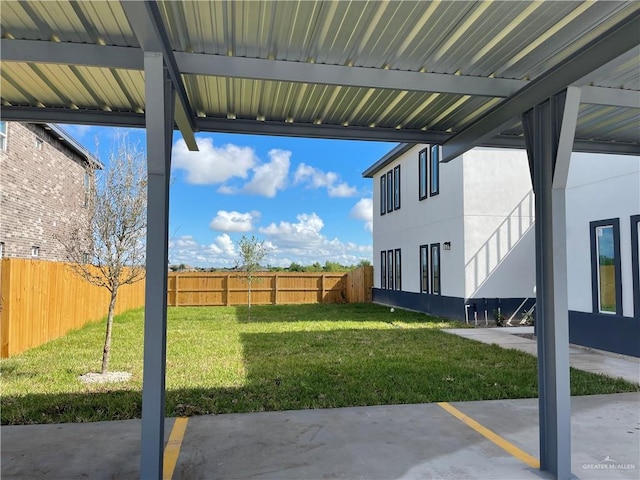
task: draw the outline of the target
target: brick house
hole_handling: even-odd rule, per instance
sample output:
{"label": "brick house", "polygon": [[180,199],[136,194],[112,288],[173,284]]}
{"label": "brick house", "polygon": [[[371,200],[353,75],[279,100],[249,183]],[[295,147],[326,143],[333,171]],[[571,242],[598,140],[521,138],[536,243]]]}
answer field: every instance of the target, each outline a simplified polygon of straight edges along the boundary
{"label": "brick house", "polygon": [[88,189],[92,185],[95,169],[103,168],[99,161],[58,126],[51,124],[18,123],[1,121],[0,126],[0,257],[35,258],[54,261],[65,261],[64,249],[59,239],[66,236],[75,222],[80,221],[86,211]]}

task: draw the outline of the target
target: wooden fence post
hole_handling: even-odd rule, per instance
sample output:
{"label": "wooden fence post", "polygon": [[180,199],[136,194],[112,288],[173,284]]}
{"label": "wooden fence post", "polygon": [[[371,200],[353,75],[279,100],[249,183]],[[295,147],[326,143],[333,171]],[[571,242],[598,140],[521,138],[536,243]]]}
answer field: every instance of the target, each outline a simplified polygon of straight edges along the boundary
{"label": "wooden fence post", "polygon": [[10,274],[11,264],[9,259],[0,259],[1,264],[0,279],[0,292],[2,304],[0,312],[0,316],[2,344],[0,347],[0,358],[6,358],[9,356],[11,348],[10,341],[10,330],[11,320],[10,315],[11,299],[12,293],[11,289],[12,285],[10,280],[11,276]]}
{"label": "wooden fence post", "polygon": [[277,305],[278,288],[278,279],[279,277],[277,273],[276,272],[274,279],[273,298],[273,304],[276,305]]}
{"label": "wooden fence post", "polygon": [[179,292],[179,274],[176,273],[175,277],[174,288],[174,306],[178,306],[179,304],[178,300]]}
{"label": "wooden fence post", "polygon": [[223,293],[223,302],[225,306],[229,306],[229,289],[230,273],[225,276],[223,287],[224,288]]}

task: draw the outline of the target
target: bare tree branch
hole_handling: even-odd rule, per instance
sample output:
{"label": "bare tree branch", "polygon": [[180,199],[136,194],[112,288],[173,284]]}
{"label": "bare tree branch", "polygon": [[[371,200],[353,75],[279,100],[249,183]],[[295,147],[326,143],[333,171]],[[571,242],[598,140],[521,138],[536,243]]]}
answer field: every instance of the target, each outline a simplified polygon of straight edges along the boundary
{"label": "bare tree branch", "polygon": [[89,183],[87,194],[86,214],[79,217],[68,235],[59,239],[64,247],[67,259],[73,271],[94,285],[108,290],[111,295],[107,320],[107,329],[103,354],[102,373],[106,373],[108,368],[114,308],[119,286],[135,283],[144,278],[147,193],[146,159],[144,153],[124,135],[117,135],[106,169]]}

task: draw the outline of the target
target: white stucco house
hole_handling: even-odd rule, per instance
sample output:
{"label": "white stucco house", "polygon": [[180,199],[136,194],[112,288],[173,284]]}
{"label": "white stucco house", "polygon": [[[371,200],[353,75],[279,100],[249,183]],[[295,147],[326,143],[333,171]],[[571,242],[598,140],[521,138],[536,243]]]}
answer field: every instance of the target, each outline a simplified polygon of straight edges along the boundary
{"label": "white stucco house", "polygon": [[[400,144],[362,174],[373,179],[374,218],[373,222],[374,278],[373,301],[459,319],[476,315],[482,323],[486,316],[493,321],[499,313],[516,324],[535,304],[535,228],[534,199],[526,150],[477,147],[448,163],[441,163],[439,146]],[[640,254],[638,242],[640,225],[640,156],[573,153],[566,194],[568,263],[567,268],[570,335],[570,342],[640,357]]]}

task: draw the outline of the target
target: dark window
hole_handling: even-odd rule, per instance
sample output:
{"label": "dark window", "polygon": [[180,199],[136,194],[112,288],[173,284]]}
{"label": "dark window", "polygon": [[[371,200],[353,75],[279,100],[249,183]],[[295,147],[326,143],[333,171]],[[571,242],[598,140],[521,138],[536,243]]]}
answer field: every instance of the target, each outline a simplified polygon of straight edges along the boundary
{"label": "dark window", "polygon": [[386,262],[386,251],[382,251],[381,254],[381,289],[386,289],[387,287],[387,283]]}
{"label": "dark window", "polygon": [[393,171],[391,170],[386,174],[387,176],[387,195],[386,193],[387,213],[394,211],[393,210]]}
{"label": "dark window", "polygon": [[386,174],[383,174],[380,179],[380,214],[385,216],[386,212]]}
{"label": "dark window", "polygon": [[429,289],[429,276],[428,253],[428,245],[420,245],[420,291],[423,293],[428,293]]}
{"label": "dark window", "polygon": [[388,250],[387,253],[387,288],[393,290],[394,288],[394,279],[393,256],[393,250]]}
{"label": "dark window", "polygon": [[440,145],[433,145],[431,148],[430,175],[430,195],[433,196],[439,194],[439,172],[440,150]]}
{"label": "dark window", "polygon": [[427,199],[427,189],[428,163],[429,149],[424,149],[419,152],[419,200]]}
{"label": "dark window", "polygon": [[620,262],[620,242],[619,219],[590,222],[591,235],[592,291],[592,302],[594,312],[615,314],[622,315],[621,267]]}
{"label": "dark window", "polygon": [[401,192],[400,164],[394,168],[394,193],[393,191],[394,197],[394,210],[399,209],[401,205],[400,200]]}
{"label": "dark window", "polygon": [[394,264],[395,280],[394,287],[395,285],[395,290],[401,290],[401,249],[395,249],[395,260]]}
{"label": "dark window", "polygon": [[440,243],[436,244],[431,244],[430,248],[431,250],[431,294],[441,294],[440,257]]}
{"label": "dark window", "polygon": [[632,262],[632,274],[634,309],[634,317],[640,318],[640,215],[631,216],[631,246],[632,252],[631,256]]}

